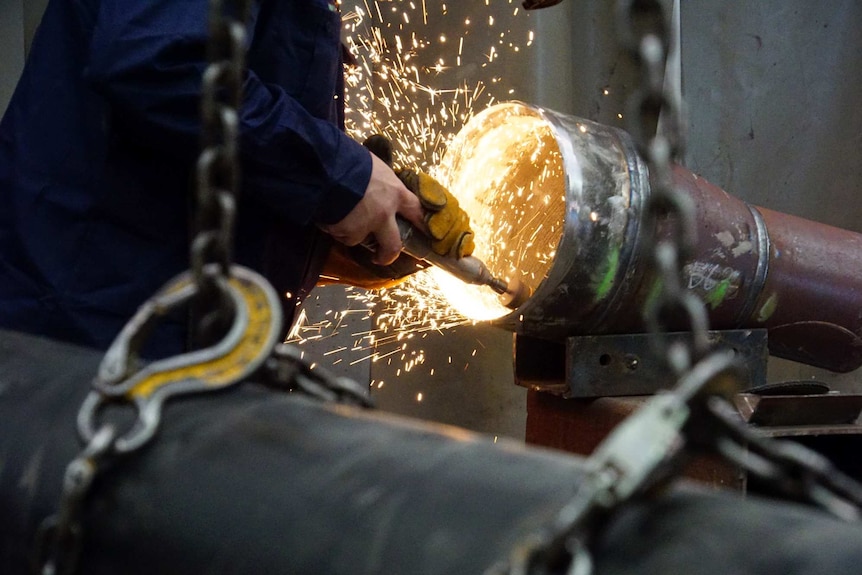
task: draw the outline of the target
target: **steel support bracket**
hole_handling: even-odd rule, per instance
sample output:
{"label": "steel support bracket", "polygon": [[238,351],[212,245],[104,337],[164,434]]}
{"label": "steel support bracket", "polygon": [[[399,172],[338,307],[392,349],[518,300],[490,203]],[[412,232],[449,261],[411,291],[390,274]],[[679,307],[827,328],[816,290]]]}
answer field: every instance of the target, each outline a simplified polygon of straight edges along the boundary
{"label": "steel support bracket", "polygon": [[[650,334],[627,334],[625,335],[573,336],[566,338],[565,343],[544,341],[522,336],[515,337],[515,381],[518,385],[567,397],[586,398],[653,394],[660,389],[669,388],[675,383],[667,368],[654,354]],[[746,379],[743,383],[745,388],[764,384],[766,380],[767,350],[767,329],[742,329],[733,330],[709,331],[711,345],[721,348],[732,349],[740,359]],[[672,340],[690,337],[686,331],[660,335]]]}

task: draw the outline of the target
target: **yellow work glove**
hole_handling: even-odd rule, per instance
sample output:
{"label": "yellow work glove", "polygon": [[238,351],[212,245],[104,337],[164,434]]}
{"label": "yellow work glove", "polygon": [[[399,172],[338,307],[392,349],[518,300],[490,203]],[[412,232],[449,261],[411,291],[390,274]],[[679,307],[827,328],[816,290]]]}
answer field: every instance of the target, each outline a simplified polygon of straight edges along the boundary
{"label": "yellow work glove", "polygon": [[417,195],[425,212],[425,221],[432,239],[431,246],[437,254],[455,258],[471,255],[474,250],[474,234],[471,229],[469,217],[460,206],[458,201],[443,185],[426,173],[407,169],[395,172],[409,190]]}
{"label": "yellow work glove", "polygon": [[[474,237],[467,214],[461,209],[457,200],[442,185],[429,175],[411,170],[395,170],[397,174],[407,188],[417,195],[426,213],[425,218],[432,239],[431,246],[437,254],[458,258],[472,254],[474,247]],[[330,250],[318,284],[342,283],[369,289],[392,287],[405,279],[411,274],[429,265],[404,253],[390,266],[380,266],[372,261],[373,253],[362,246],[348,247],[335,243]],[[384,135],[374,135],[364,141],[363,145],[391,166],[393,156],[391,143]]]}

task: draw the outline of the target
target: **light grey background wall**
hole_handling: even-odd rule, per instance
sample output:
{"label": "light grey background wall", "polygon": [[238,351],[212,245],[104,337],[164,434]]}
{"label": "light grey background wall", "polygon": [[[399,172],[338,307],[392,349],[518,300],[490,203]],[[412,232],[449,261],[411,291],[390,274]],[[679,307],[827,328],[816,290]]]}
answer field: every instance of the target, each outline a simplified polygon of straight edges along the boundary
{"label": "light grey background wall", "polygon": [[24,63],[25,55],[24,24],[24,17],[23,0],[0,0],[0,54],[3,54],[0,58],[0,115],[5,111],[13,92]]}
{"label": "light grey background wall", "polygon": [[31,43],[48,0],[0,0],[0,115],[4,112],[12,95]]}
{"label": "light grey background wall", "polygon": [[690,114],[688,166],[748,201],[781,211],[862,232],[862,123],[862,5],[858,0],[784,1],[762,2],[689,0],[682,3],[683,26],[683,75]]}

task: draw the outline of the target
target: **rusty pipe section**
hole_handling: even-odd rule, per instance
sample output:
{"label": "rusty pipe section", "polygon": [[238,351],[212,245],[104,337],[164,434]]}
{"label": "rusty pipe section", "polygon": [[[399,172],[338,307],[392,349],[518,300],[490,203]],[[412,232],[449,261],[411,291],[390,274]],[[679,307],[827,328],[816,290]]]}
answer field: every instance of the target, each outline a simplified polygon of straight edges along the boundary
{"label": "rusty pipe section", "polygon": [[674,170],[675,183],[696,201],[699,234],[697,253],[685,266],[684,271],[689,287],[697,292],[709,308],[713,327],[719,329],[742,327],[764,327],[768,329],[770,351],[773,355],[840,372],[851,371],[862,364],[862,235],[805,219],[748,204],[681,167]]}
{"label": "rusty pipe section", "polygon": [[862,363],[862,235],[758,207],[770,237],[769,272],[750,321],[761,322],[769,328],[770,350],[775,355],[841,372],[852,371]]}
{"label": "rusty pipe section", "polygon": [[[843,373],[862,366],[862,235],[748,204],[678,165],[673,171],[675,184],[692,198],[696,206],[698,243],[682,272],[688,288],[698,294],[708,308],[712,329],[767,328],[770,354]],[[615,128],[521,104],[510,103],[499,106],[522,106],[544,119],[552,128],[560,150],[565,178],[565,224],[553,263],[532,297],[513,313],[496,320],[497,325],[520,334],[557,341],[569,336],[644,332],[641,312],[658,282],[642,239],[646,233],[670,234],[669,226],[659,222],[657,231],[644,229],[641,213],[650,193],[648,173],[628,134]]]}

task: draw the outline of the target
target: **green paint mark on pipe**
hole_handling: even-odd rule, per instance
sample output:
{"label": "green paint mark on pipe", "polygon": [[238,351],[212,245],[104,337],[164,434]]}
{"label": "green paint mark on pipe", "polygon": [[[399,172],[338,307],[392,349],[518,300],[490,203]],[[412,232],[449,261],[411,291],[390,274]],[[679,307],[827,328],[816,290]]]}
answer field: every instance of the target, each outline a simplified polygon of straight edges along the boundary
{"label": "green paint mark on pipe", "polygon": [[663,289],[663,282],[660,277],[656,277],[644,301],[643,310],[649,310],[656,306]]}
{"label": "green paint mark on pipe", "polygon": [[609,255],[606,264],[606,269],[601,279],[595,289],[595,301],[600,301],[604,299],[609,295],[614,284],[619,265],[619,250],[614,250]]}
{"label": "green paint mark on pipe", "polygon": [[714,310],[722,303],[728,294],[730,289],[731,283],[729,277],[717,283],[716,286],[707,293],[704,298],[704,302],[710,305],[710,307]]}
{"label": "green paint mark on pipe", "polygon": [[761,307],[757,313],[757,317],[756,318],[757,322],[762,323],[766,322],[777,309],[778,301],[777,294],[773,293],[770,296]]}

